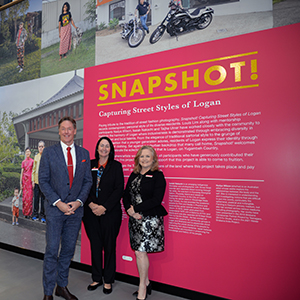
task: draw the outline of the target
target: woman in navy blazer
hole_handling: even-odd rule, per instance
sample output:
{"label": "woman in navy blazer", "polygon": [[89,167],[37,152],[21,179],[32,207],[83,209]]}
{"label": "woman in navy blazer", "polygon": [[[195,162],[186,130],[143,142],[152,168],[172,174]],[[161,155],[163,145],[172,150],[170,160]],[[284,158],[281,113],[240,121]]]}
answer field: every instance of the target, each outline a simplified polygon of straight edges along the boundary
{"label": "woman in navy blazer", "polygon": [[159,171],[157,153],[151,146],[143,146],[138,151],[135,158],[135,167],[128,180],[123,197],[123,202],[125,209],[130,217],[129,220],[129,228],[131,248],[135,251],[138,270],[140,279],[139,288],[133,295],[136,295],[138,300],[146,299],[148,293],[150,296],[152,287],[148,277],[149,261],[147,253],[159,252],[164,250],[164,226],[163,217],[168,214],[162,204],[166,186],[166,182],[163,173]]}
{"label": "woman in navy blazer", "polygon": [[[112,283],[114,282],[116,267],[116,240],[120,229],[122,218],[122,214],[120,201],[123,193],[124,185],[124,177],[121,163],[114,159],[114,147],[111,141],[108,137],[101,137],[97,143],[95,151],[95,159],[91,160],[91,168],[93,183],[89,196],[84,206],[84,214],[83,221],[87,235],[90,241],[92,261],[92,278],[93,282],[86,288],[91,291],[102,285],[104,279],[103,293],[108,294],[112,292]],[[102,250],[104,250],[104,267],[103,265]]]}

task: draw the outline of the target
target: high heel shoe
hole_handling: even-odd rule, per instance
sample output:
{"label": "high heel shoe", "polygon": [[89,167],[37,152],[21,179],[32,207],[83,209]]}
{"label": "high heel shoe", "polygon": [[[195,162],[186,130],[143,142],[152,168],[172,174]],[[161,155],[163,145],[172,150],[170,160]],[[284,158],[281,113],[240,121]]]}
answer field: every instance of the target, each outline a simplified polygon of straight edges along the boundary
{"label": "high heel shoe", "polygon": [[[146,295],[149,294],[147,295],[151,295],[152,291],[152,284],[150,280],[149,283],[146,287]],[[133,296],[137,296],[138,295],[138,291],[135,291],[133,294]]]}
{"label": "high heel shoe", "polygon": [[152,285],[150,281],[149,282],[149,283],[146,288],[147,290],[147,294],[150,295],[151,295],[152,291]]}

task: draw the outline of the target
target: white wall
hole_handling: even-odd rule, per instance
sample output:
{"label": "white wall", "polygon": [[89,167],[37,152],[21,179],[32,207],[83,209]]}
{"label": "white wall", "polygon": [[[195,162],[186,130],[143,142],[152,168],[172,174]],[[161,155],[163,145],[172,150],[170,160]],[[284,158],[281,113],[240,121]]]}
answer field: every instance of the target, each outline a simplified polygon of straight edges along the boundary
{"label": "white wall", "polygon": [[[103,22],[107,25],[109,22],[109,5],[119,1],[120,0],[116,0],[105,4],[101,5],[97,7],[97,25],[98,25]],[[128,13],[134,13],[135,9],[137,5],[137,1],[135,0],[126,0],[125,3],[125,18],[124,22],[128,22],[128,20],[132,17],[129,17]],[[122,21],[119,22],[122,23]]]}
{"label": "white wall", "polygon": [[[109,21],[109,4],[111,3],[107,3],[102,5],[101,5],[97,7],[97,25],[104,22],[107,25]],[[113,2],[114,1],[110,2],[113,3]]]}
{"label": "white wall", "polygon": [[230,4],[217,5],[211,8],[215,9],[215,15],[222,15],[239,14],[257,12],[261,12],[272,11],[273,7],[272,2],[272,0],[240,0],[239,2],[229,3]]}
{"label": "white wall", "polygon": [[[119,1],[120,0],[115,0],[108,3],[101,5],[97,7],[97,25],[98,25],[103,22],[107,25],[109,22],[109,5]],[[128,22],[132,17],[129,16],[129,13],[133,13],[134,14],[137,4],[137,0],[125,0],[125,18],[124,22]],[[168,7],[169,0],[161,0],[161,2],[167,1],[166,2],[166,7]],[[150,3],[154,0],[149,1]],[[122,23],[122,21],[119,22]]]}

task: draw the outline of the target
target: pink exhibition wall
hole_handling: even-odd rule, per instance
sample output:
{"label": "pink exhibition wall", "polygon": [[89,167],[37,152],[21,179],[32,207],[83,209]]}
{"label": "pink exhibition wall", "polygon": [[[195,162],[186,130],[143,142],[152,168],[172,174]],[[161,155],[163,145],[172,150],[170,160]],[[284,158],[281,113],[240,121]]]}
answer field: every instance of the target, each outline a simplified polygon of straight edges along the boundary
{"label": "pink exhibition wall", "polygon": [[[126,180],[132,170],[134,156],[138,148],[146,143],[154,146],[158,152],[161,169],[167,178],[167,188],[163,204],[169,213],[165,220],[165,252],[150,255],[150,280],[230,299],[299,299],[300,293],[299,281],[300,273],[299,247],[300,211],[300,166],[299,151],[300,105],[299,98],[300,92],[299,75],[300,23],[167,51],[93,67],[85,69],[84,108],[84,146],[93,154],[97,140],[104,135],[111,138],[116,148],[116,159],[122,162]],[[130,247],[127,224],[128,220],[125,212],[117,244],[117,271],[129,275],[138,276],[134,254]],[[89,241],[82,230],[81,262],[90,264]]]}

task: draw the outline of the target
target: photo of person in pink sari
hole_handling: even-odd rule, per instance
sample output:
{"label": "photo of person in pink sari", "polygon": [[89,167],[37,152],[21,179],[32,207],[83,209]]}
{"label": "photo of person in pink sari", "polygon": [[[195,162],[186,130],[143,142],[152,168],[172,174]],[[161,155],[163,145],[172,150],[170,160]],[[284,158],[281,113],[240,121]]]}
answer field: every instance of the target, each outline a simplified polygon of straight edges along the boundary
{"label": "photo of person in pink sari", "polygon": [[21,168],[20,185],[20,189],[23,190],[23,195],[22,199],[23,199],[22,211],[25,218],[29,218],[32,214],[33,193],[32,172],[34,161],[30,156],[31,155],[31,151],[29,147],[28,146],[25,150],[25,158],[22,163]]}
{"label": "photo of person in pink sari", "polygon": [[68,51],[71,50],[72,32],[71,27],[71,23],[75,29],[77,29],[72,18],[72,16],[70,10],[70,6],[68,2],[64,2],[62,9],[62,13],[59,18],[59,27],[60,47],[59,51],[60,59],[61,61],[62,57],[66,57]]}

